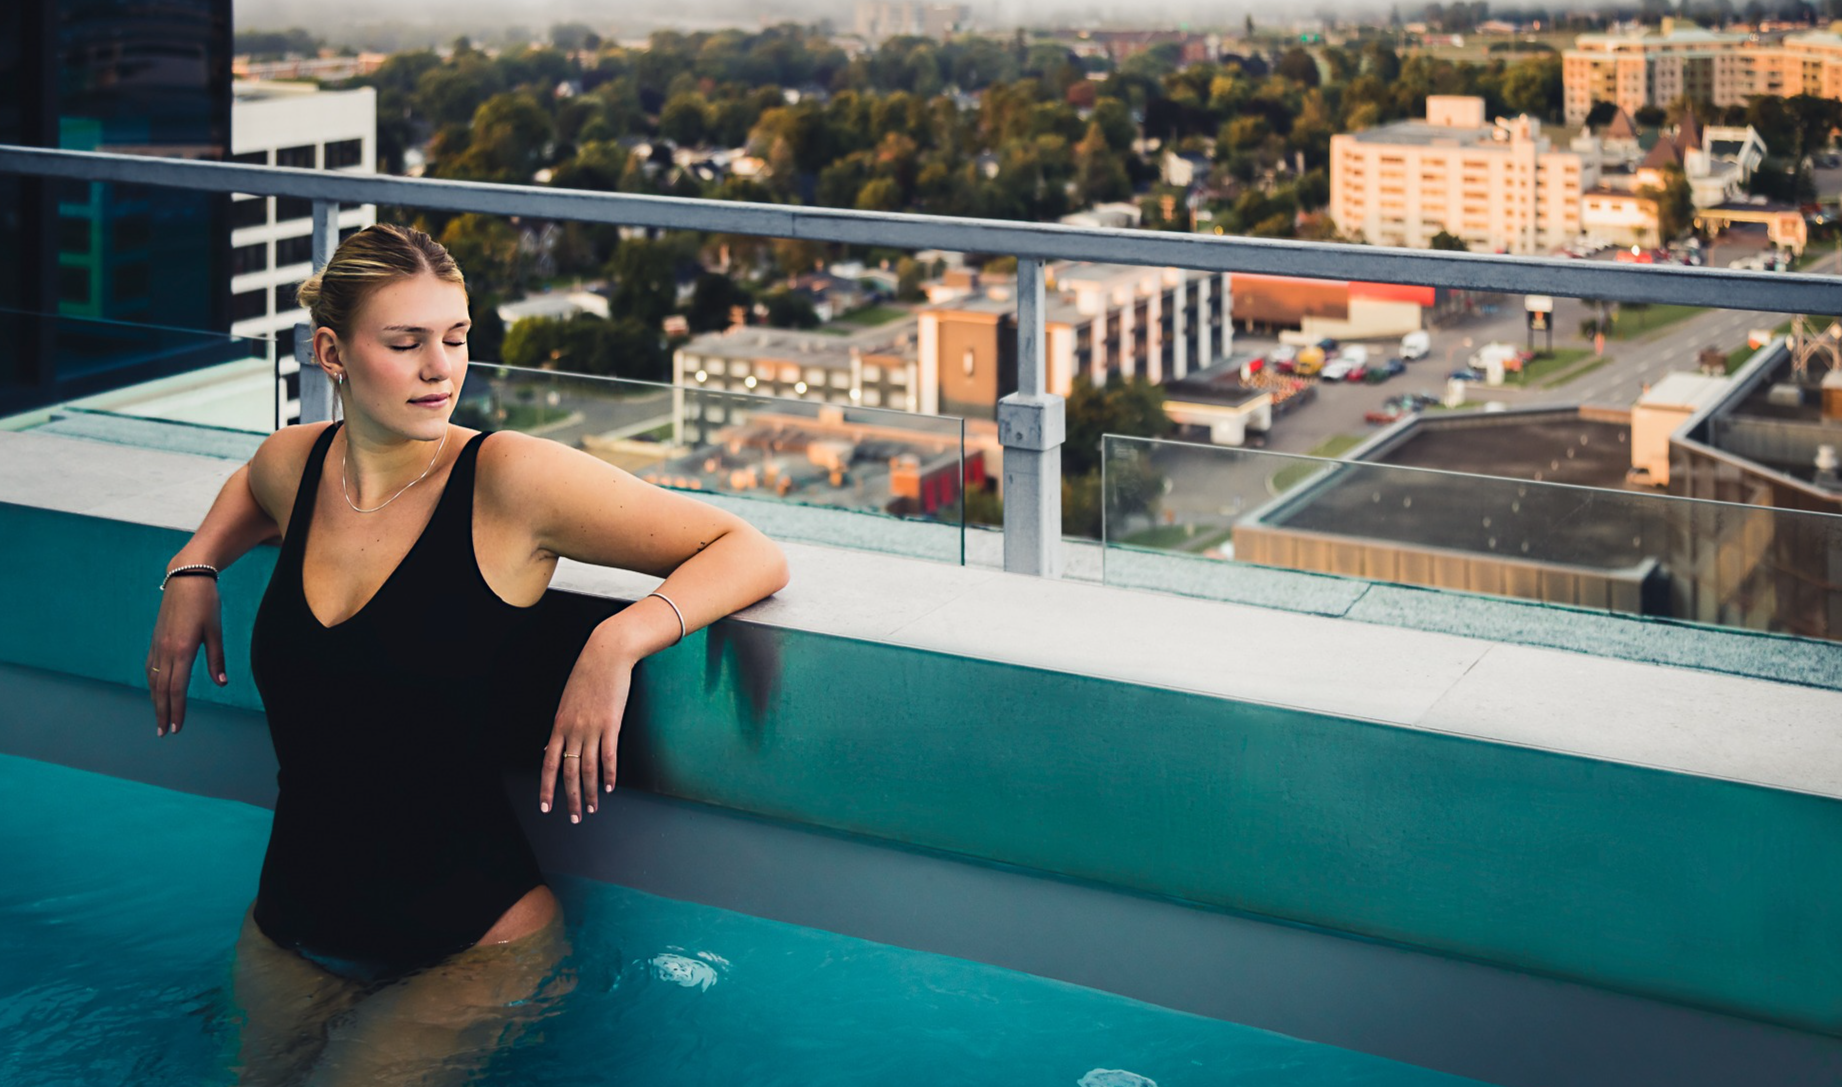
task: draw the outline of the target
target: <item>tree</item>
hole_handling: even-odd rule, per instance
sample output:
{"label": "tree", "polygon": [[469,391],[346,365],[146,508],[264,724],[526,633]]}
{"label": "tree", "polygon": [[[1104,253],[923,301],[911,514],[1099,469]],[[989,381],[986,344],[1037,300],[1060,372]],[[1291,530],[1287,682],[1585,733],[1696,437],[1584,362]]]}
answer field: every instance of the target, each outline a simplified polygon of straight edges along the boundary
{"label": "tree", "polygon": [[1303,86],[1316,87],[1320,82],[1320,73],[1316,60],[1304,48],[1295,46],[1287,51],[1281,56],[1275,69],[1276,74]]}
{"label": "tree", "polygon": [[1694,209],[1691,188],[1682,167],[1672,164],[1662,169],[1663,186],[1646,186],[1639,189],[1637,195],[1652,202],[1656,209],[1660,241],[1668,242],[1687,232],[1693,221]]}
{"label": "tree", "polygon": [[678,94],[669,98],[660,114],[659,131],[660,135],[674,144],[682,146],[695,145],[704,141],[708,127],[709,104],[701,94],[692,92]]}
{"label": "tree", "polygon": [[508,295],[521,285],[521,252],[518,232],[501,218],[469,213],[452,218],[441,231],[439,239],[465,275],[471,292],[484,295]]}
{"label": "tree", "polygon": [[767,311],[766,320],[769,325],[780,328],[809,329],[817,327],[820,322],[812,303],[805,295],[781,288],[764,295],[762,301]]}
{"label": "tree", "polygon": [[721,330],[731,326],[733,308],[737,306],[748,307],[752,301],[748,293],[727,276],[719,273],[705,272],[697,277],[686,313],[687,322],[692,332],[699,333]]}
{"label": "tree", "polygon": [[1152,438],[1167,437],[1175,432],[1175,426],[1164,412],[1162,388],[1138,376],[1128,380],[1112,374],[1103,387],[1095,387],[1085,373],[1074,378],[1065,407],[1066,436],[1063,446],[1064,473],[1077,475],[1097,470],[1099,465],[1101,435],[1108,434]]}
{"label": "tree", "polygon": [[1098,123],[1091,123],[1086,135],[1074,148],[1076,199],[1083,205],[1123,199],[1131,194],[1130,182],[1123,165],[1110,147]]}
{"label": "tree", "polygon": [[616,282],[610,304],[611,314],[635,319],[645,326],[657,329],[676,304],[675,254],[670,243],[634,237],[621,243],[606,268],[607,275]]}
{"label": "tree", "polygon": [[1462,238],[1442,229],[1430,239],[1430,248],[1434,250],[1463,252],[1468,250],[1468,245]]}
{"label": "tree", "polygon": [[549,111],[529,93],[496,94],[483,103],[472,119],[473,148],[483,149],[493,161],[523,181],[542,164],[546,149],[555,134]]}

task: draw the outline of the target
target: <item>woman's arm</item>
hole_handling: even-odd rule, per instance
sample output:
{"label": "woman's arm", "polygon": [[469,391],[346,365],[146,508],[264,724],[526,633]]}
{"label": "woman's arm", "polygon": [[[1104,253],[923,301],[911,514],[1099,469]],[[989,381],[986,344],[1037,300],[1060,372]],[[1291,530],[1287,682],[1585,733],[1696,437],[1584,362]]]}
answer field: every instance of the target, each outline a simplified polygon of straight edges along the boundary
{"label": "woman's arm", "polygon": [[[199,647],[204,645],[210,677],[221,687],[228,683],[221,628],[221,607],[215,580],[208,577],[178,577],[166,582],[145,667],[159,736],[179,731],[185,720],[187,688]],[[226,482],[203,521],[185,546],[166,563],[166,571],[188,564],[207,564],[222,571],[257,545],[278,535],[278,525],[257,499],[252,487],[252,466],[265,455],[261,449],[250,463],[238,468]],[[270,441],[263,446],[273,456]]]}
{"label": "woman's arm", "polygon": [[672,603],[649,596],[602,622],[591,635],[566,686],[545,758],[539,806],[548,811],[560,769],[573,822],[579,819],[585,794],[588,812],[595,811],[597,793],[612,789],[616,770],[616,742],[632,668],[640,659],[673,644],[686,635],[778,591],[788,583],[788,566],[779,547],[736,515],[684,495],[653,486],[592,456],[546,440],[508,433],[495,439],[491,487],[500,509],[528,529],[538,550],[588,563],[629,569],[665,578],[659,589]]}

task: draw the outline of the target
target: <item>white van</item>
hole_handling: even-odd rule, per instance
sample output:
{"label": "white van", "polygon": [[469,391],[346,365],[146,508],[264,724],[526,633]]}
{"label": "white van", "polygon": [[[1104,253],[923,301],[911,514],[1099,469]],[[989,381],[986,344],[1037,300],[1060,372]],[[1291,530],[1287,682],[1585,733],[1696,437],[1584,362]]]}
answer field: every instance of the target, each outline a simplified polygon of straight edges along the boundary
{"label": "white van", "polygon": [[1425,331],[1415,331],[1407,334],[1401,339],[1400,351],[1401,357],[1405,360],[1415,360],[1426,356],[1430,350],[1430,334]]}

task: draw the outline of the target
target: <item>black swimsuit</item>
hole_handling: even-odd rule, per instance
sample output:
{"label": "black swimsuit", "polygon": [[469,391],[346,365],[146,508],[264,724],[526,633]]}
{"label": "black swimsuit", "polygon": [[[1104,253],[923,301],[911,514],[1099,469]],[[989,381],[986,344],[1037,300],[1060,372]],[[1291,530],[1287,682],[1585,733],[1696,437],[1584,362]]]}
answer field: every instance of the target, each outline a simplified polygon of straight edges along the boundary
{"label": "black swimsuit", "polygon": [[494,665],[529,629],[537,612],[503,602],[481,575],[471,540],[475,468],[483,433],[462,448],[429,523],[396,570],[357,614],[331,628],[322,625],[305,602],[301,567],[324,463],[338,423],[322,432],[306,465],[278,561],[255,618],[250,659],[278,760],[280,789],[255,908],[255,922],[270,939],[345,973],[372,980],[401,975],[474,945],[518,899],[543,882],[537,862],[505,795],[500,772],[507,727],[500,700],[493,698]]}

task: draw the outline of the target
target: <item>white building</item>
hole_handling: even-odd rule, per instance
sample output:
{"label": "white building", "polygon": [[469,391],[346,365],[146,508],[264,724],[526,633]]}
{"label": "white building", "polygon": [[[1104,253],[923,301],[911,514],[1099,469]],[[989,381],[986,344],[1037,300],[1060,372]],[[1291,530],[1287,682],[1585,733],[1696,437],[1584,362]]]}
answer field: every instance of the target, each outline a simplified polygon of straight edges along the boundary
{"label": "white building", "polygon": [[1580,232],[1581,195],[1597,183],[1597,157],[1556,149],[1536,118],[1521,116],[1486,122],[1484,100],[1474,96],[1429,95],[1423,121],[1401,121],[1331,137],[1331,211],[1341,229],[1362,235],[1370,244],[1424,248],[1442,231],[1463,239],[1473,250],[1532,254],[1572,241]]}
{"label": "white building", "polygon": [[[311,272],[311,203],[294,198],[234,197],[231,206],[231,334],[273,340],[284,387],[277,392],[283,424],[299,418],[299,378],[294,356],[295,324],[308,316],[295,302],[294,290]],[[233,85],[232,120],[232,162],[370,173],[376,172],[376,100],[373,88],[327,92],[306,84],[240,82]],[[341,238],[376,221],[373,206],[341,208],[339,222]]]}

